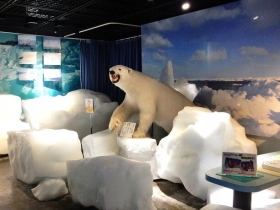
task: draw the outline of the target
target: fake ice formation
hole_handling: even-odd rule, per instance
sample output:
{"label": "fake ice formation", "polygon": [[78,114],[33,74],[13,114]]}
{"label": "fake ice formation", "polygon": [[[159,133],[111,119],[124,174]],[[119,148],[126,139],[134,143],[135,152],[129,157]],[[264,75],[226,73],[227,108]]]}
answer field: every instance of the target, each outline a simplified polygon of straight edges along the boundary
{"label": "fake ice formation", "polygon": [[68,183],[70,194],[74,203],[83,205],[84,207],[94,206],[99,209],[118,209],[149,210],[153,209],[152,198],[152,184],[153,180],[149,164],[130,160],[117,156],[111,155],[109,156],[103,156],[72,161],[67,161],[67,167]]}
{"label": "fake ice formation", "polygon": [[183,183],[186,189],[193,195],[202,199],[207,199],[207,188],[211,185],[205,179],[205,172],[215,167],[221,166],[222,156],[222,152],[240,152],[257,154],[256,144],[246,137],[244,128],[237,123],[229,114],[221,112],[212,112],[207,109],[199,107],[186,107],[181,111],[179,112],[173,123],[173,128],[169,135],[161,140],[157,148],[156,157],[159,177],[177,183]]}
{"label": "fake ice formation", "polygon": [[180,78],[175,82],[174,78],[172,62],[170,59],[167,63],[166,67],[162,70],[161,75],[159,79],[159,81],[174,88],[176,90],[181,93],[185,96],[192,102],[198,93],[199,92],[195,84],[191,84],[184,78]]}
{"label": "fake ice formation", "polygon": [[[113,151],[112,147],[121,148],[120,155],[129,158],[137,160],[146,161],[140,155],[147,154],[151,159],[149,160],[154,178],[162,178],[177,183],[183,183],[185,187],[191,194],[202,199],[206,199],[207,195],[207,190],[210,185],[205,179],[205,172],[215,167],[221,166],[222,158],[222,152],[240,152],[257,154],[256,144],[246,137],[244,128],[237,123],[229,114],[225,113],[212,112],[207,109],[199,107],[185,107],[174,120],[173,124],[173,128],[169,135],[161,140],[157,148],[154,148],[152,139],[143,152],[142,149],[134,149],[133,140],[119,138],[117,147],[116,145],[117,137],[107,131],[97,133],[89,136],[86,141],[98,142],[91,144],[99,145],[94,148],[103,150],[105,156],[108,151]],[[87,148],[90,144],[83,144],[84,151],[93,149]],[[155,159],[157,163],[152,162],[155,149],[156,149]],[[135,145],[140,144],[136,140]]]}
{"label": "fake ice formation", "polygon": [[[63,129],[72,130],[77,132],[80,140],[91,133],[91,121],[94,122],[94,132],[101,131],[107,129],[109,120],[112,113],[117,106],[117,102],[111,102],[108,96],[104,95],[104,94],[84,89],[74,91],[70,92],[64,96],[55,96],[57,97],[46,96],[38,98],[26,100],[22,100],[22,106],[26,122],[28,122],[33,130],[39,130],[44,128],[55,129]],[[93,99],[95,113],[92,114],[92,118],[90,120],[91,114],[86,113],[85,106],[85,99]]]}
{"label": "fake ice formation", "polygon": [[157,148],[157,144],[155,139],[147,138],[134,138],[118,137],[107,129],[103,131],[92,134],[82,139],[82,146],[84,154],[84,158],[88,158],[102,156],[113,155],[117,155],[128,159],[133,160],[149,163],[151,166],[151,171],[154,179],[158,178],[157,172],[157,168],[155,158],[155,153]]}
{"label": "fake ice formation", "polygon": [[52,200],[59,197],[64,195],[68,193],[69,192],[65,182],[64,180],[60,178],[52,179],[46,178],[38,184],[35,188],[31,189],[32,192],[35,197],[40,201],[47,201]]}
{"label": "fake ice formation", "polygon": [[22,111],[21,105],[21,101],[20,97],[14,95],[6,94],[0,94],[0,154],[8,154],[7,141],[8,137],[7,132],[10,131],[22,130],[26,130],[30,129],[30,128],[29,124],[21,121],[20,119]]}
{"label": "fake ice formation", "polygon": [[88,158],[101,156],[112,155],[119,155],[120,149],[117,142],[117,137],[114,133],[113,135],[107,128],[107,130],[101,131],[87,136],[82,139],[82,145],[84,158]]}
{"label": "fake ice formation", "polygon": [[60,130],[44,129],[36,131],[32,130],[20,131],[14,131],[8,132],[8,140],[9,158],[13,176],[18,179],[28,184],[36,184],[46,178],[66,178],[67,174],[66,167],[66,161],[71,160],[83,159],[80,141],[76,132],[67,130]]}

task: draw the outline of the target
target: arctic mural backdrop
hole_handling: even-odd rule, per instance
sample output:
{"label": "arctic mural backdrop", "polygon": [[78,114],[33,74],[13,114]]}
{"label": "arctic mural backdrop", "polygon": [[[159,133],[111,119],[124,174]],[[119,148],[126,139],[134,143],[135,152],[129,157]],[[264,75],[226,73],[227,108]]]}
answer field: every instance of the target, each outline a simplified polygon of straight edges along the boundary
{"label": "arctic mural backdrop", "polygon": [[191,86],[195,95],[191,97],[195,103],[209,108],[214,111],[226,111],[241,124],[245,127],[247,134],[276,138],[280,138],[280,37],[280,2],[276,0],[242,0],[236,2],[152,23],[142,26],[142,66],[143,72],[172,86],[178,89],[179,85]]}
{"label": "arctic mural backdrop", "polygon": [[[80,60],[79,56],[80,44],[79,40],[64,39],[60,39],[61,49],[43,49],[43,36],[20,36],[19,40],[17,34],[4,33],[0,33],[0,94],[12,94],[20,96],[23,99],[28,99],[46,95],[53,96],[60,95],[64,95],[73,90],[80,89]],[[61,53],[61,62],[57,65],[44,65],[43,60],[43,53]],[[61,72],[61,78],[53,81],[44,80],[44,69],[57,71],[58,68]],[[37,42],[30,42],[31,38]],[[25,43],[33,43],[30,46]]]}

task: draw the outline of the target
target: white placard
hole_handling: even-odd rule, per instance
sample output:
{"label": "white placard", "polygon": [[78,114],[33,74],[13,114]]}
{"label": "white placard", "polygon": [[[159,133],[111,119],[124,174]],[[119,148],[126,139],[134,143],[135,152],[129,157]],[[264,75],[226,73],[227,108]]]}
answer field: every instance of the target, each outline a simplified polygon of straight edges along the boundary
{"label": "white placard", "polygon": [[22,47],[30,47],[35,48],[36,46],[36,36],[34,35],[18,35],[18,45]]}
{"label": "white placard", "polygon": [[120,136],[121,137],[132,137],[133,134],[135,129],[136,123],[128,122],[124,122],[124,124],[121,131]]}
{"label": "white placard", "polygon": [[37,52],[20,52],[19,55],[19,64],[36,64],[36,62]]}
{"label": "white placard", "polygon": [[43,42],[43,48],[46,49],[61,49],[61,45],[60,38],[58,37],[44,37]]}
{"label": "white placard", "polygon": [[61,65],[61,53],[44,53],[44,65]]}
{"label": "white placard", "polygon": [[87,114],[88,113],[94,113],[93,100],[94,99],[85,99],[85,105]]}
{"label": "white placard", "polygon": [[44,81],[60,81],[61,79],[61,69],[44,69]]}
{"label": "white placard", "polygon": [[24,68],[19,68],[18,71],[19,80],[22,81],[35,81],[37,77],[37,73],[36,69]]}
{"label": "white placard", "polygon": [[233,175],[248,176],[256,176],[257,167],[257,163],[256,154],[241,153],[223,152],[222,165],[222,173],[225,174]]}

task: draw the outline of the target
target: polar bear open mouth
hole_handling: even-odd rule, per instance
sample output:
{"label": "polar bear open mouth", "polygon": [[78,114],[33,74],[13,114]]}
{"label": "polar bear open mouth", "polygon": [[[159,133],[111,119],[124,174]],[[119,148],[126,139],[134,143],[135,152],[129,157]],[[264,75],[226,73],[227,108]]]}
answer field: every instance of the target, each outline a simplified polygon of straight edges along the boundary
{"label": "polar bear open mouth", "polygon": [[112,83],[117,83],[120,79],[120,75],[119,75],[113,74],[115,75],[111,75],[111,79]]}

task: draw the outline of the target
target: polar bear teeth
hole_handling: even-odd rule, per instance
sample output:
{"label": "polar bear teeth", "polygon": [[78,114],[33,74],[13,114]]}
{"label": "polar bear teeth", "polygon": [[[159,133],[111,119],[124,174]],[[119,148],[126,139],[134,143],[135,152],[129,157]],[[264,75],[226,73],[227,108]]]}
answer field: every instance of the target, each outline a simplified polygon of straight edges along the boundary
{"label": "polar bear teeth", "polygon": [[117,83],[119,81],[120,77],[119,75],[112,75],[112,81],[113,83]]}

